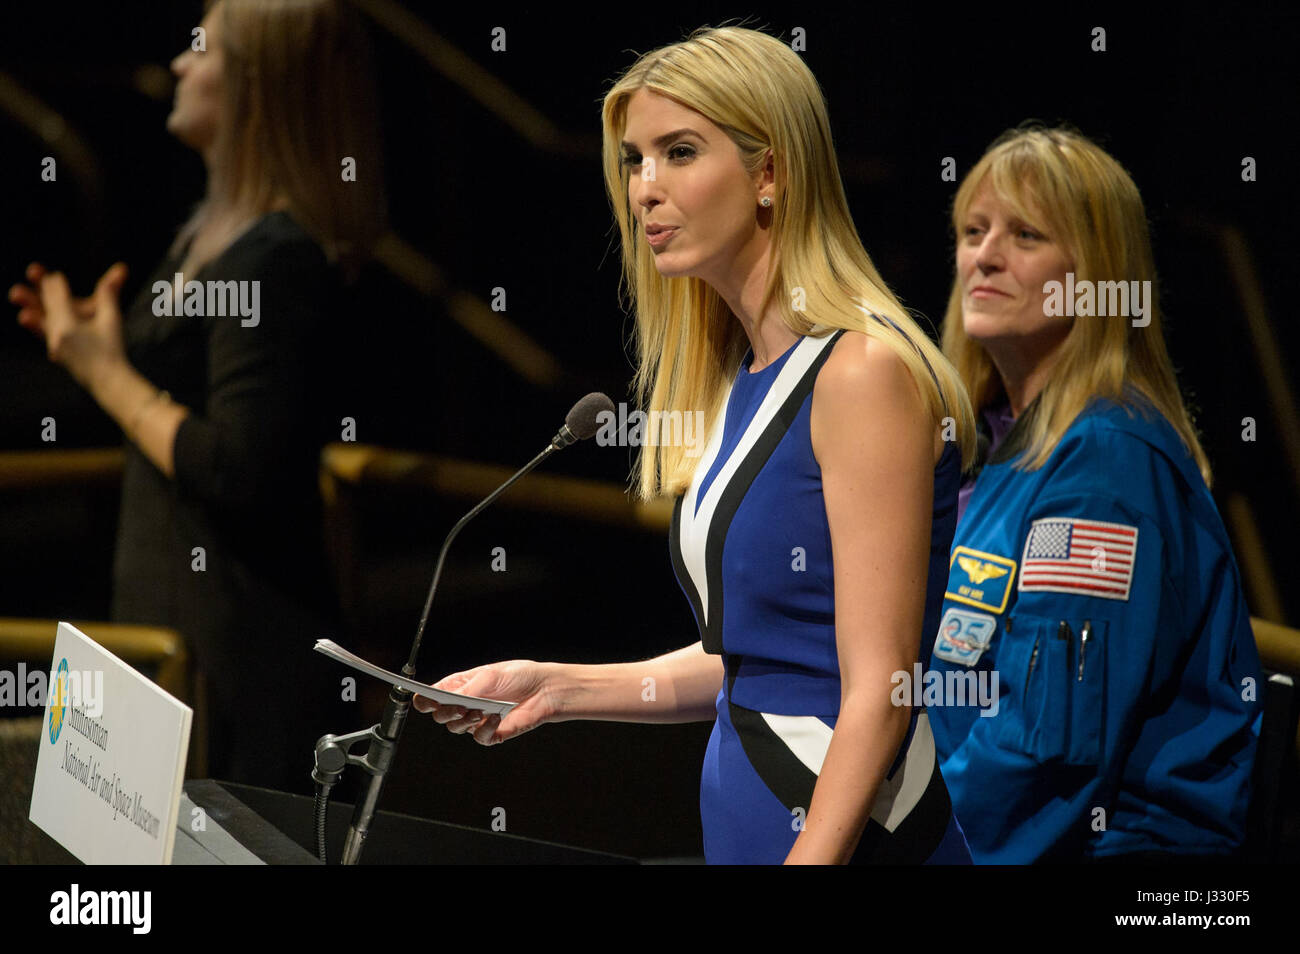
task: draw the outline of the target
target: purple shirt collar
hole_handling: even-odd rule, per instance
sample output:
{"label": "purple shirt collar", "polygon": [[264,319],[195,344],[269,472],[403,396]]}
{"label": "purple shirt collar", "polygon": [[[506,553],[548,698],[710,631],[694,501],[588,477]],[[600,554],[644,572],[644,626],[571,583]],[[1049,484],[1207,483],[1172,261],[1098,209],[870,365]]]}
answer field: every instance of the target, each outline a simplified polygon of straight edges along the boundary
{"label": "purple shirt collar", "polygon": [[[991,434],[991,442],[988,453],[990,457],[994,454],[1013,426],[1015,421],[1008,402],[1004,400],[1000,403],[988,406],[981,411],[984,421],[988,424]],[[958,496],[958,524],[960,524],[970,497],[974,490],[976,479],[967,477],[960,489]]]}

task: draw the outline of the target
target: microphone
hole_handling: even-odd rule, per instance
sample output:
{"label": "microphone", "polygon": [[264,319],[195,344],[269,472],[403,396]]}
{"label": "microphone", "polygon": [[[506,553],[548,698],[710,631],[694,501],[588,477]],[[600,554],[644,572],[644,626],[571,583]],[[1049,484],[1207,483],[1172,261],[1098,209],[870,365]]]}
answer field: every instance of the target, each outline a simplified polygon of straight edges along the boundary
{"label": "microphone", "polygon": [[609,397],[600,392],[592,392],[581,399],[571,408],[561,429],[551,441],[552,445],[562,448],[578,441],[588,439],[594,435],[598,429],[600,416],[605,413],[614,414],[614,406]]}
{"label": "microphone", "polygon": [[[315,809],[318,853],[325,861],[325,819],[329,790],[339,779],[348,764],[358,765],[367,773],[344,844],[342,864],[358,864],[388,769],[392,762],[413,694],[405,689],[393,685],[379,723],[369,729],[341,736],[326,734],[316,744],[313,777],[318,786]],[[531,471],[554,452],[596,435],[600,414],[614,412],[613,402],[603,393],[593,391],[572,406],[559,430],[545,449],[474,507],[453,526],[441,547],[419,625],[408,660],[401,670],[403,675],[413,679],[417,673],[415,666],[431,607],[449,547],[462,528],[518,480]],[[369,743],[363,756],[349,754],[350,747],[363,740]]]}

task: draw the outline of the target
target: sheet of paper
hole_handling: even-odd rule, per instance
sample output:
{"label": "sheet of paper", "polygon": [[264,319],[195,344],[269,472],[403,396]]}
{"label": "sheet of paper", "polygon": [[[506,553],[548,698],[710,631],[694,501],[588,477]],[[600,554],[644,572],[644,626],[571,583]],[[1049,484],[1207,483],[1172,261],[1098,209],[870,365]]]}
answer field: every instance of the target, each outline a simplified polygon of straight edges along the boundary
{"label": "sheet of paper", "polygon": [[481,711],[486,715],[497,714],[503,717],[515,707],[516,703],[473,697],[435,688],[372,664],[328,639],[320,639],[314,646],[315,650],[369,675],[412,692],[432,699],[441,704],[464,706],[468,709]]}

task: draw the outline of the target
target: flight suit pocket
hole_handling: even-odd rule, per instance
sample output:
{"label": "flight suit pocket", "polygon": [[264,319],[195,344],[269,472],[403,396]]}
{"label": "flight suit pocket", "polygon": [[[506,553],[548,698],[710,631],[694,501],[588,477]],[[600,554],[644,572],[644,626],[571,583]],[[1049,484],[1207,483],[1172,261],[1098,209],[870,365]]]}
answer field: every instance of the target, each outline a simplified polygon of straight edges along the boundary
{"label": "flight suit pocket", "polygon": [[1070,619],[1063,620],[1013,614],[997,661],[1000,678],[1008,682],[994,740],[999,747],[1027,754],[1040,762],[1055,761],[1071,765],[1099,765],[1104,734],[1104,702],[1106,623],[1102,620]]}

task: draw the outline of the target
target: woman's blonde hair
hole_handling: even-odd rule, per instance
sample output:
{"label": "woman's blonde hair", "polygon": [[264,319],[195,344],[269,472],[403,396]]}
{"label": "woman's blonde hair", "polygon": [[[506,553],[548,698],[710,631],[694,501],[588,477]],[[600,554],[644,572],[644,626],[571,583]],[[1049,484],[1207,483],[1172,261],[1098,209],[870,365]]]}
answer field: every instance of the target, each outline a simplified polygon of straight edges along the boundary
{"label": "woman's blonde hair", "polygon": [[[883,342],[905,362],[936,424],[949,423],[944,435],[958,440],[965,464],[973,458],[975,428],[970,403],[953,368],[889,290],[864,249],[849,212],[834,150],[824,99],[813,74],[787,44],[759,31],[732,26],[698,29],[686,39],[643,55],[612,85],[603,102],[603,165],[608,194],[621,236],[623,276],[621,290],[635,311],[636,401],[655,420],[654,412],[703,411],[705,421],[715,422],[728,387],[742,361],[748,342],[744,329],[712,287],[697,277],[661,277],[629,203],[628,181],[620,161],[628,100],[642,88],[674,99],[722,128],[737,145],[743,165],[751,174],[762,167],[770,150],[775,168],[775,201],[771,209],[771,266],[760,314],[776,303],[785,324],[797,335],[809,335],[815,327],[861,331]],[[643,499],[681,493],[689,486],[697,461],[683,448],[651,440],[639,450],[637,494]],[[886,320],[872,320],[857,307],[858,303]]]}
{"label": "woman's blonde hair", "polygon": [[[364,25],[343,0],[215,0],[221,4],[221,42],[224,56],[222,119],[217,130],[207,194],[178,234],[174,252],[207,221],[257,217],[273,210],[279,197],[287,197],[289,213],[321,246],[329,260],[343,266],[346,275],[353,274],[387,224],[381,136],[371,54]],[[344,180],[345,159],[353,159],[355,175]]]}
{"label": "woman's blonde hair", "polygon": [[[956,240],[960,243],[970,205],[986,180],[993,192],[1027,223],[1040,223],[1068,255],[1076,282],[1151,282],[1149,324],[1135,326],[1128,316],[1077,317],[1055,355],[1051,374],[1038,398],[1017,466],[1032,470],[1043,466],[1068,428],[1094,398],[1103,397],[1135,407],[1134,390],[1169,421],[1193,457],[1208,486],[1212,471],[1181,396],[1162,333],[1154,261],[1143,202],[1132,178],[1114,158],[1075,130],[1029,123],[1003,133],[963,180],[953,202],[952,219]],[[1005,392],[987,350],[964,332],[961,278],[957,275],[952,286],[943,328],[943,350],[956,367],[977,409],[983,409]]]}

